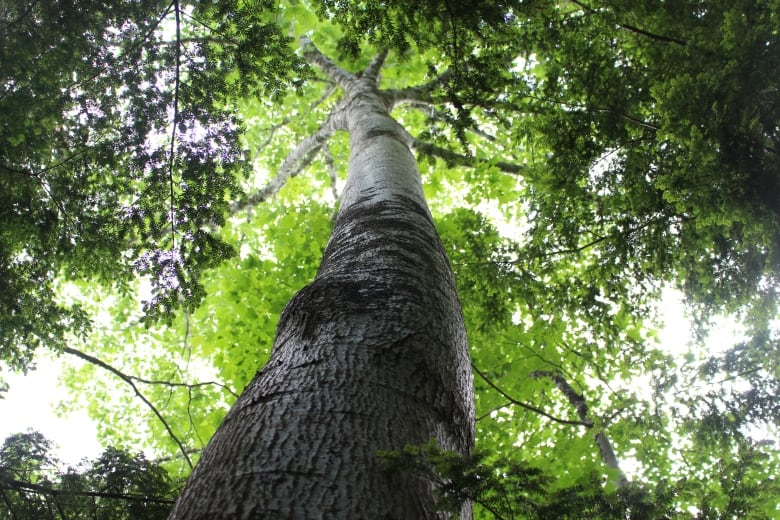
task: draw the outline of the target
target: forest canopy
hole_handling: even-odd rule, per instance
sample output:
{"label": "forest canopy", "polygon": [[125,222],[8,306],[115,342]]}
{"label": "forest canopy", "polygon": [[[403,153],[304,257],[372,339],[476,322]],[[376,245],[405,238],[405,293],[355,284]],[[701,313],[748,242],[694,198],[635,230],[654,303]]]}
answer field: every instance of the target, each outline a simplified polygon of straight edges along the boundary
{"label": "forest canopy", "polygon": [[[407,470],[444,472],[476,500],[476,517],[564,517],[567,503],[589,504],[596,518],[622,514],[616,496],[636,514],[690,518],[778,518],[778,494],[780,218],[780,1],[401,1],[397,2],[261,1],[14,2],[0,0],[0,362],[14,370],[30,370],[43,350],[59,354],[70,396],[65,406],[88,408],[105,445],[153,453],[174,481],[184,480],[232,402],[268,358],[278,317],[290,297],[313,278],[329,235],[346,174],[349,141],[328,122],[342,95],[331,80],[307,62],[297,39],[306,34],[322,53],[353,73],[364,70],[378,53],[387,52],[380,87],[395,100],[393,116],[408,132],[407,142],[417,157],[428,202],[455,274],[469,337],[476,391],[477,433],[475,460],[454,462],[431,446],[385,456]],[[692,321],[690,352],[672,352],[657,340],[664,295],[680,291]],[[708,334],[716,317],[738,324],[734,343],[707,350]],[[475,474],[493,487],[475,488]],[[614,452],[614,461],[604,453],[604,438]]]}

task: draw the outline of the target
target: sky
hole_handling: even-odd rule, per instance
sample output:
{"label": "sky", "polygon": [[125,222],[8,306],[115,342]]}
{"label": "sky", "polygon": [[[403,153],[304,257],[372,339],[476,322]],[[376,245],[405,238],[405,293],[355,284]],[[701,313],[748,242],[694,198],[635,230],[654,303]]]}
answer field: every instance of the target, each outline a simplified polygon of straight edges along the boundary
{"label": "sky", "polygon": [[53,455],[65,465],[75,465],[83,458],[96,458],[103,450],[97,439],[95,423],[89,418],[85,410],[74,411],[61,418],[56,412],[56,408],[67,392],[59,383],[60,369],[60,362],[48,355],[40,358],[37,362],[37,369],[25,375],[0,371],[0,378],[8,383],[10,388],[0,401],[0,442],[12,434],[25,432],[29,429],[37,430],[56,445]]}

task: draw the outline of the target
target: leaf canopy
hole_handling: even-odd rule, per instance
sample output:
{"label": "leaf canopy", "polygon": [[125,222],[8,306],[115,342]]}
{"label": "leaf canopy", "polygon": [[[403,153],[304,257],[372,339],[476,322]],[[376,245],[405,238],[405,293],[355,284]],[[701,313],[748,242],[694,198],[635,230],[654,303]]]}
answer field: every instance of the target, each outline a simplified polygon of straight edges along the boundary
{"label": "leaf canopy", "polygon": [[[418,156],[429,203],[454,268],[469,332],[475,374],[479,449],[487,455],[460,468],[467,481],[486,467],[508,479],[483,493],[492,500],[516,479],[539,483],[538,496],[516,495],[502,513],[564,515],[560,508],[579,497],[603,517],[618,499],[609,487],[615,472],[607,468],[593,436],[604,432],[637,486],[623,492],[637,518],[665,512],[669,517],[777,517],[776,450],[780,380],[777,321],[780,266],[779,2],[707,0],[652,4],[637,1],[381,2],[135,2],[109,6],[87,0],[19,5],[1,2],[0,211],[0,353],[5,364],[24,369],[38,346],[89,353],[115,370],[87,363],[68,375],[70,391],[85,396],[105,440],[174,457],[166,466],[175,475],[187,474],[183,454],[206,443],[235,396],[267,359],[278,314],[291,295],[313,277],[330,228],[349,153],[345,137],[327,132],[327,117],[341,94],[302,60],[291,37],[308,33],[321,50],[352,72],[363,70],[378,50],[391,49],[381,80]],[[659,299],[669,286],[683,290],[701,343],[714,316],[725,314],[741,322],[745,338],[714,354],[697,347],[684,358],[657,345]],[[574,402],[587,404],[584,419]],[[555,378],[568,382],[568,397]],[[434,466],[447,457],[433,452]]]}

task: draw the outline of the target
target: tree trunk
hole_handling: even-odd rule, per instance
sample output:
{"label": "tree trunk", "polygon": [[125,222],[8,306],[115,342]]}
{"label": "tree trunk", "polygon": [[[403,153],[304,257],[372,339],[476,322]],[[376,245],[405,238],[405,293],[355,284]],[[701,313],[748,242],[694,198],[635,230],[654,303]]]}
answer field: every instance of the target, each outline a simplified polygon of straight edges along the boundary
{"label": "tree trunk", "polygon": [[[378,450],[395,450],[436,439],[443,448],[468,454],[473,441],[473,390],[465,329],[453,277],[424,198],[416,162],[405,142],[403,130],[388,114],[388,108],[369,73],[360,78],[339,79],[347,94],[335,117],[336,127],[350,131],[351,152],[348,178],[335,225],[315,280],[292,298],[281,315],[270,361],[245,389],[206,448],[171,515],[172,519],[254,518],[367,518],[410,519],[447,517],[436,509],[433,482],[412,473],[387,473],[377,455]],[[470,504],[465,504],[461,517],[471,518]]]}

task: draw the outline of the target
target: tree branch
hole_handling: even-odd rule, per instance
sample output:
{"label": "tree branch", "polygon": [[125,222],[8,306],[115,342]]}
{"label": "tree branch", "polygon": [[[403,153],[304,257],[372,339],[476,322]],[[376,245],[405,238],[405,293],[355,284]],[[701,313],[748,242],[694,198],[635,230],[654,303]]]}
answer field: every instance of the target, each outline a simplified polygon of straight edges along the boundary
{"label": "tree branch", "polygon": [[561,419],[551,415],[539,408],[517,400],[513,398],[486,377],[487,376],[482,372],[472,363],[471,365],[473,370],[492,388],[507,399],[510,403],[543,416],[555,422],[562,424],[579,426],[592,427],[592,422],[584,422]]}
{"label": "tree branch", "polygon": [[132,377],[127,375],[105,362],[99,359],[73,348],[65,347],[63,351],[74,356],[105,369],[112,373],[130,385],[134,392],[150,409],[162,424],[170,436],[179,448],[191,470],[193,465],[183,444],[174,433],[168,423],[159,411],[140,391],[133,381]]}
{"label": "tree branch", "polygon": [[520,174],[524,169],[523,165],[501,161],[493,162],[470,157],[432,144],[418,139],[404,129],[403,131],[409,147],[425,154],[443,159],[445,162],[460,166],[475,167],[479,164],[492,164],[505,173]]}
{"label": "tree branch", "polygon": [[[272,140],[276,131],[290,123],[294,118],[290,116],[286,116],[279,122],[265,129],[269,132],[267,137],[258,147],[253,156],[253,162],[258,156]],[[317,108],[336,91],[337,87],[336,85],[331,85],[320,97],[308,106],[308,111],[312,112]]]}
{"label": "tree branch", "polygon": [[655,34],[632,25],[628,24],[620,23],[620,27],[624,29],[649,38],[652,39],[669,43],[674,43],[680,46],[686,46],[687,42],[681,39],[676,38],[664,35]]}
{"label": "tree branch", "polygon": [[319,151],[336,130],[336,116],[340,111],[340,104],[337,104],[325,122],[311,135],[299,142],[296,148],[285,158],[276,175],[266,186],[251,195],[231,204],[229,213],[234,214],[264,201],[277,193],[284,186],[288,179],[299,174],[305,167],[309,165]]}
{"label": "tree branch", "polygon": [[42,174],[52,169],[57,168],[65,163],[78,157],[85,152],[79,151],[51,166],[42,169],[36,172],[31,170],[23,169],[21,170],[9,167],[0,163],[0,169],[4,170],[8,172],[36,179],[41,188],[49,197],[54,203],[59,211],[70,223],[75,224],[74,220],[65,208],[64,204],[55,196],[43,178]]}
{"label": "tree branch", "polygon": [[[588,429],[594,426],[592,420],[588,419],[588,407],[583,395],[576,392],[560,373],[556,373],[547,371],[536,371],[531,373],[531,377],[536,378],[545,377],[550,379],[567,399],[575,409],[581,421],[589,423]],[[619,475],[615,482],[617,489],[621,488],[628,484],[628,480],[621,469],[609,439],[603,431],[599,430],[596,434],[595,439],[597,445],[600,451],[602,459],[607,466],[618,471]]]}
{"label": "tree branch", "polygon": [[[622,29],[627,30],[654,40],[676,44],[680,46],[686,46],[687,42],[684,40],[669,36],[656,34],[639,28],[635,26],[618,22],[617,25]],[[575,0],[569,0],[574,4],[593,14],[597,13],[596,10],[584,4],[583,2]]]}
{"label": "tree branch", "polygon": [[661,214],[653,217],[647,221],[627,230],[618,230],[621,232],[607,235],[598,236],[589,242],[579,246],[567,249],[560,249],[533,255],[528,258],[502,262],[505,264],[519,264],[528,260],[547,257],[581,252],[602,242],[615,239],[621,234],[629,236],[663,219],[669,218],[665,215]]}
{"label": "tree branch", "polygon": [[421,85],[397,89],[385,89],[381,93],[388,106],[392,108],[405,103],[417,102],[428,103],[432,103],[431,93],[448,79],[452,74],[451,69],[447,69],[446,71],[436,76],[430,81]]}
{"label": "tree branch", "polygon": [[351,85],[355,82],[356,78],[354,74],[348,72],[337,65],[318,50],[309,37],[304,36],[300,38],[300,44],[304,57],[306,61],[322,70],[326,75],[343,89],[347,91]]}
{"label": "tree branch", "polygon": [[169,211],[171,231],[171,252],[175,251],[176,239],[175,196],[174,168],[176,145],[176,134],[178,125],[179,113],[179,104],[181,61],[181,24],[179,0],[173,0],[175,19],[175,33],[176,37],[175,60],[174,88],[173,103],[173,116],[171,128],[171,138],[168,163],[170,208]]}
{"label": "tree branch", "polygon": [[[578,108],[590,111],[605,113],[610,113],[615,115],[639,126],[655,131],[660,130],[660,127],[637,117],[611,109],[585,105],[578,103],[569,102],[562,100],[558,100],[527,94],[526,98],[570,108]],[[500,105],[522,112],[530,112],[530,107],[520,107],[513,103],[505,101]],[[534,113],[540,113],[540,110],[535,110]]]}
{"label": "tree branch", "polygon": [[338,201],[339,195],[337,188],[337,175],[335,166],[333,158],[331,154],[330,149],[327,143],[325,143],[322,148],[323,152],[323,156],[329,176],[331,184],[331,190],[335,201]]}
{"label": "tree branch", "polygon": [[126,376],[131,379],[140,383],[159,386],[165,386],[173,388],[181,387],[183,388],[192,389],[207,386],[216,386],[229,392],[234,397],[238,398],[240,394],[238,394],[225,384],[214,381],[208,381],[196,383],[179,383],[162,380],[149,380],[135,376]]}
{"label": "tree branch", "polygon": [[71,490],[65,491],[44,486],[37,484],[12,479],[0,474],[0,482],[3,488],[10,489],[17,491],[31,491],[40,494],[56,496],[80,496],[98,498],[105,498],[132,501],[139,501],[147,503],[169,504],[173,504],[176,500],[149,496],[138,494],[130,494],[114,493],[91,491],[81,491]]}
{"label": "tree branch", "polygon": [[373,81],[374,83],[378,83],[379,73],[384,63],[388,53],[387,48],[376,54],[368,66],[364,70],[361,76],[369,79]]}
{"label": "tree branch", "polygon": [[478,422],[490,416],[494,412],[513,404],[510,400],[505,403],[498,405],[487,411],[481,415],[475,418],[475,422]]}

